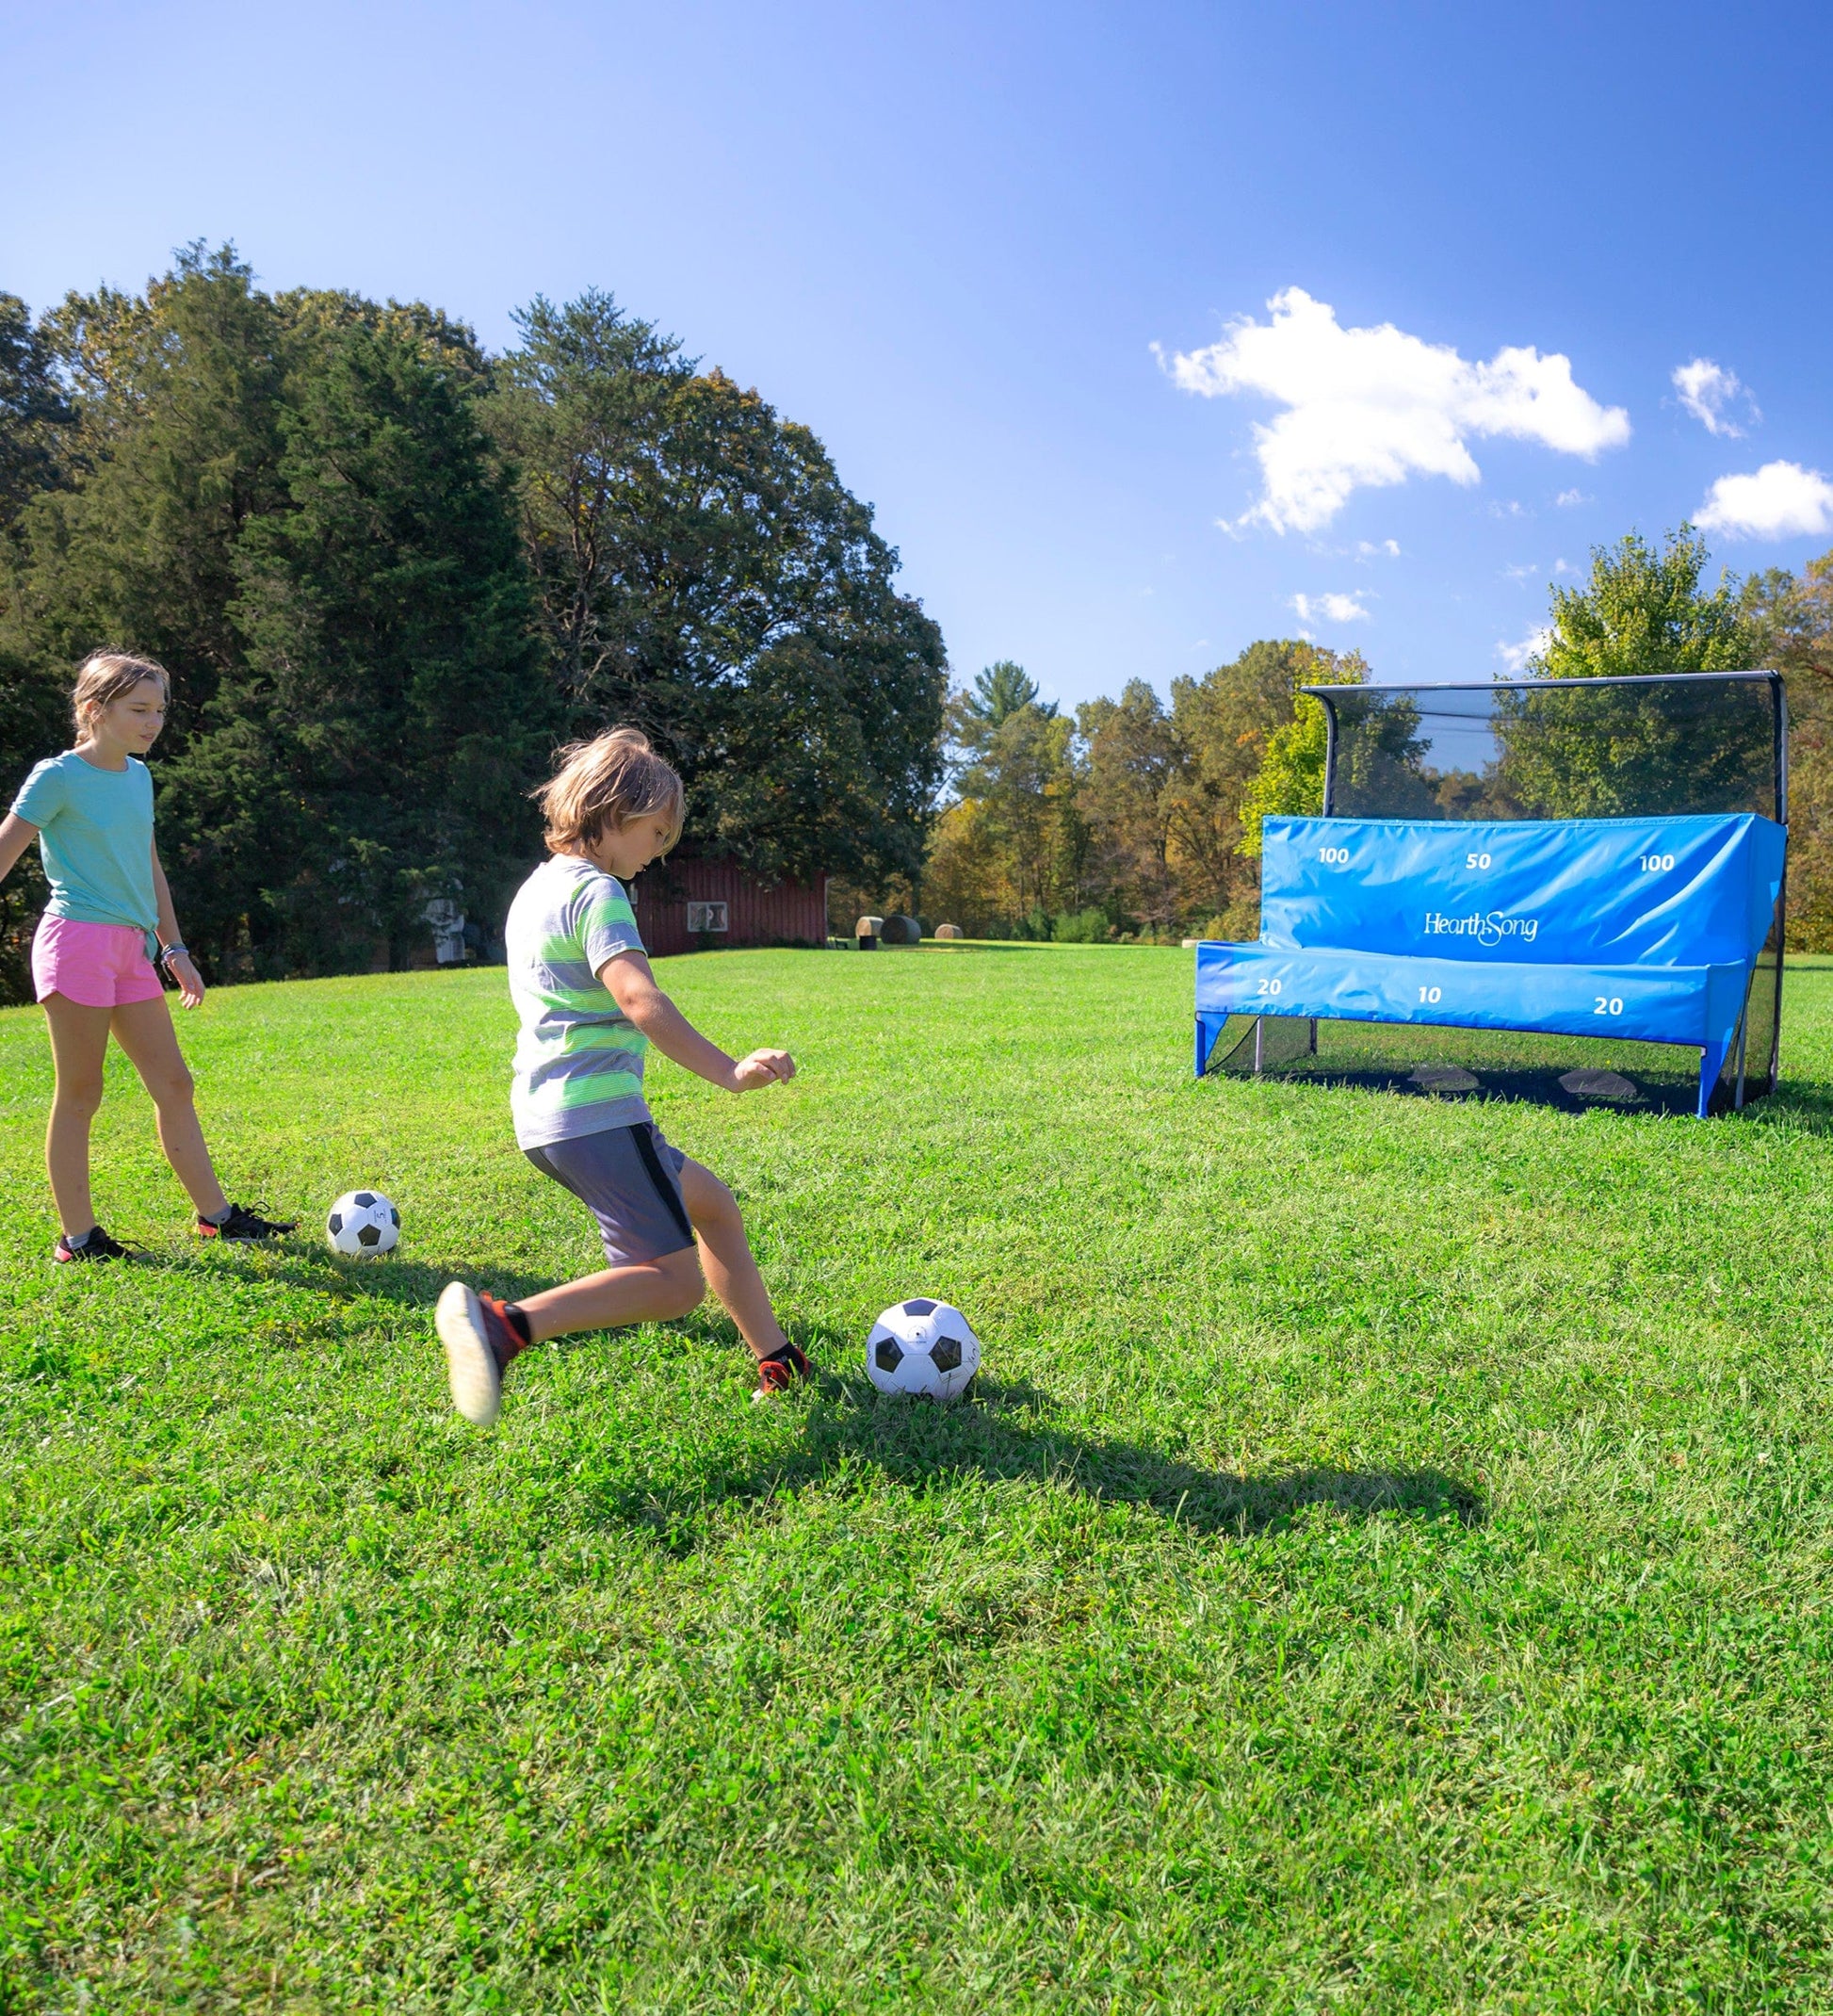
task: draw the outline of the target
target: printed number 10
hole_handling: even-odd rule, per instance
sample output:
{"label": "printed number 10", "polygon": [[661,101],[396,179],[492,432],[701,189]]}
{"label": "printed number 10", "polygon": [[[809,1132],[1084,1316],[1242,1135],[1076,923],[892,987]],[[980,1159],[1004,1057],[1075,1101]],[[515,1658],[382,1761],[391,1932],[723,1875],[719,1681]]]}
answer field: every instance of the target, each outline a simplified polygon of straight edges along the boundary
{"label": "printed number 10", "polygon": [[1423,1003],[1436,1003],[1441,1000],[1442,989],[1436,985],[1427,986],[1422,984],[1419,990],[1419,1000]]}

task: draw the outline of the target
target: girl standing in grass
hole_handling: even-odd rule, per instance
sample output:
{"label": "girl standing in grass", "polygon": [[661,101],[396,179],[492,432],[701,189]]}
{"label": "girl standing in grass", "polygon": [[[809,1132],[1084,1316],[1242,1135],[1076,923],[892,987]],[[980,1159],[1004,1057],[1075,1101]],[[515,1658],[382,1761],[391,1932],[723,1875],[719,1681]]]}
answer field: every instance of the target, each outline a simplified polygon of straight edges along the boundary
{"label": "girl standing in grass", "polygon": [[52,895],[33,940],[34,994],[46,1012],[57,1072],[46,1146],[49,1177],[62,1228],[54,1256],[58,1262],[113,1260],[128,1251],[96,1222],[89,1187],[89,1130],[103,1096],[105,1054],[111,1032],[154,1099],[161,1147],[195,1206],[200,1236],[259,1241],[294,1228],[229,1201],[218,1181],[195,1111],[192,1081],[182,1058],[154,960],[171,976],[187,1009],[201,1004],[204,988],[178,932],[170,890],[154,844],[154,784],[142,758],[163,728],[169,694],[168,674],[151,659],[103,652],[86,660],[72,694],[76,738],[73,749],[36,765],[0,827],[0,881],[37,837]]}
{"label": "girl standing in grass", "polygon": [[521,1023],[511,1102],[517,1142],[536,1169],[575,1194],[595,1217],[608,1269],[507,1305],[455,1280],[443,1291],[435,1313],[455,1406],[480,1425],[496,1419],[509,1363],[532,1343],[568,1332],[677,1319],[698,1308],[710,1284],[757,1358],[759,1400],[807,1378],[809,1362],[778,1324],[732,1194],[711,1172],[665,1142],[643,1098],[643,1060],[651,1044],[682,1067],[735,1094],[785,1081],[794,1076],[793,1059],[782,1049],[757,1049],[738,1061],[696,1032],[655,982],[625,885],[679,838],[685,806],[681,779],[635,728],[618,728],[562,752],[562,768],[540,792],[551,858],[530,875],[513,901],[506,925],[510,986]]}

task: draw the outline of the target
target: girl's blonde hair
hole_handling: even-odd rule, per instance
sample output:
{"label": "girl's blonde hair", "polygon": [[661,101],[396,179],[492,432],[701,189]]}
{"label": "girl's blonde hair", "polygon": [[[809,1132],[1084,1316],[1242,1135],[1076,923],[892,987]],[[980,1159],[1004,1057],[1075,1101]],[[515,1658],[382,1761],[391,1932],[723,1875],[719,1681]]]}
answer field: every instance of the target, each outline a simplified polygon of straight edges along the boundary
{"label": "girl's blonde hair", "polygon": [[633,726],[617,726],[590,740],[573,743],[557,752],[560,769],[533,794],[544,814],[546,844],[552,852],[595,842],[608,823],[615,827],[634,819],[666,812],[670,821],[669,847],[678,841],[685,814],[685,790],[677,772],[654,751],[645,734]]}
{"label": "girl's blonde hair", "polygon": [[76,734],[79,739],[87,732],[86,711],[92,707],[105,707],[148,680],[156,681],[164,697],[170,699],[170,680],[164,667],[151,658],[119,652],[96,652],[79,667],[72,695],[72,707]]}

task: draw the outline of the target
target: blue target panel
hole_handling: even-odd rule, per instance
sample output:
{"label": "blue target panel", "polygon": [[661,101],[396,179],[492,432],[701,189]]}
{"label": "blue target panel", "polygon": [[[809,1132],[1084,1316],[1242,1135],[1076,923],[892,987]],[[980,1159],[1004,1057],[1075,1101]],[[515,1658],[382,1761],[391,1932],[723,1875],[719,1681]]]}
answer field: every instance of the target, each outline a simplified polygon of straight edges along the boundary
{"label": "blue target panel", "polygon": [[1440,1025],[1582,1036],[1614,1035],[1700,1049],[1699,1114],[1740,1030],[1754,970],[1776,916],[1787,844],[1784,827],[1754,812],[1614,818],[1468,821],[1443,819],[1268,819],[1263,827],[1261,935],[1256,944],[1202,943],[1196,952],[1196,1065],[1199,1075],[1229,1015]]}

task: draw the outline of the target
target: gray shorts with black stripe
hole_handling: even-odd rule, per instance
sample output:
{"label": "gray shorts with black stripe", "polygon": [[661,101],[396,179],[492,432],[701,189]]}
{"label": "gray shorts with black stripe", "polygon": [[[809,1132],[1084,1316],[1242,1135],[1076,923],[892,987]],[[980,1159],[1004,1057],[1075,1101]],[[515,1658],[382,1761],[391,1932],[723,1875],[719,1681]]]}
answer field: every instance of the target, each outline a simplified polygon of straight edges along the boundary
{"label": "gray shorts with black stripe", "polygon": [[535,1167],[580,1198],[596,1219],[608,1260],[612,1267],[647,1263],[692,1246],[694,1240],[678,1179],[686,1154],[669,1145],[651,1122],[602,1130],[523,1150]]}

